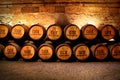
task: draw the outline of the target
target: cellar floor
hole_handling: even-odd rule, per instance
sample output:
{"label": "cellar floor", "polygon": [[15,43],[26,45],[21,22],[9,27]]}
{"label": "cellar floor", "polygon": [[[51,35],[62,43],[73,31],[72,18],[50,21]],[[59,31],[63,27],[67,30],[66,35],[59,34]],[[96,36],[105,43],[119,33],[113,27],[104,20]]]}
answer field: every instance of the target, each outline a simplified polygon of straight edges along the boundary
{"label": "cellar floor", "polygon": [[120,80],[120,62],[102,62],[40,62],[42,61],[33,62],[15,61],[11,61],[1,60],[0,63],[0,80]]}

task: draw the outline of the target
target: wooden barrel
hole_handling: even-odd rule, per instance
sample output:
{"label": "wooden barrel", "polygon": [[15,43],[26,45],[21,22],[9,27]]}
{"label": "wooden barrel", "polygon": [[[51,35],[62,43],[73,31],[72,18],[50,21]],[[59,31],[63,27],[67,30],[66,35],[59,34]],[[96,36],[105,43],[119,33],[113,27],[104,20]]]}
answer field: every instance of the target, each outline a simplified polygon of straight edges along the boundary
{"label": "wooden barrel", "polygon": [[56,55],[58,59],[60,59],[62,61],[66,61],[70,59],[72,55],[72,50],[70,46],[71,45],[69,45],[65,43],[58,45],[55,50]]}
{"label": "wooden barrel", "polygon": [[98,29],[100,29],[101,36],[103,39],[109,41],[107,40],[115,39],[116,35],[116,31],[117,32],[114,26],[110,25],[106,25],[102,26]]}
{"label": "wooden barrel", "polygon": [[4,57],[5,55],[6,59],[13,60],[18,60],[20,56],[19,54],[20,50],[20,46],[16,43],[13,41],[9,41],[9,43],[5,46],[4,51]]}
{"label": "wooden barrel", "polygon": [[73,49],[74,56],[78,59],[78,60],[83,61],[89,58],[90,56],[90,50],[88,46],[84,44],[77,44]]}
{"label": "wooden barrel", "polygon": [[17,24],[13,26],[11,30],[11,35],[14,39],[19,40],[21,40],[27,37],[28,29],[30,29],[26,26],[22,24]]}
{"label": "wooden barrel", "polygon": [[55,25],[50,25],[47,29],[47,37],[51,40],[59,40],[60,39],[62,35],[62,31],[61,26],[54,24]]}
{"label": "wooden barrel", "polygon": [[32,61],[37,60],[37,48],[32,41],[26,41],[24,45],[22,47],[20,53],[22,58],[27,61]]}
{"label": "wooden barrel", "polygon": [[71,25],[67,25],[64,29],[64,33],[65,37],[69,40],[77,40],[80,36],[80,30],[78,26],[73,24],[69,24]]}
{"label": "wooden barrel", "polygon": [[0,58],[4,57],[3,56],[3,51],[5,47],[4,45],[0,44]]}
{"label": "wooden barrel", "polygon": [[46,34],[46,31],[44,27],[38,24],[34,24],[36,25],[32,25],[29,30],[29,37],[33,40],[37,41],[42,39],[45,38]]}
{"label": "wooden barrel", "polygon": [[81,28],[83,37],[88,40],[93,40],[98,36],[98,32],[97,28],[93,25],[92,24],[88,24],[86,25]]}
{"label": "wooden barrel", "polygon": [[110,53],[112,57],[113,58],[117,60],[120,59],[120,43],[117,43],[109,46]]}
{"label": "wooden barrel", "polygon": [[6,24],[0,24],[0,40],[3,40],[1,39],[7,40],[10,36],[10,32],[11,26]]}
{"label": "wooden barrel", "polygon": [[54,51],[54,46],[53,48],[52,43],[47,42],[43,43],[43,44],[39,46],[38,52],[38,56],[39,56],[41,60],[45,61],[49,60],[53,57]]}
{"label": "wooden barrel", "polygon": [[104,44],[100,43],[102,44],[97,44],[92,46],[91,49],[92,52],[94,57],[99,60],[104,60],[108,57],[109,51],[105,44]]}

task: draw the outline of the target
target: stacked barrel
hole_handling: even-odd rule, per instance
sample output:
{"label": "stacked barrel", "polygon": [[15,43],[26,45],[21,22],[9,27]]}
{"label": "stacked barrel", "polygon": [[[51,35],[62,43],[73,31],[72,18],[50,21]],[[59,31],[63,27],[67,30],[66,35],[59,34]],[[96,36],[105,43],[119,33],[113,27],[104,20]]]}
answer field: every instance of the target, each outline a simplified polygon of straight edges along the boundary
{"label": "stacked barrel", "polygon": [[23,24],[17,24],[13,26],[8,25],[4,24],[0,24],[0,59],[15,60],[23,59],[25,61],[35,61],[39,60],[44,61],[69,61],[94,61],[98,60],[96,61],[114,60],[120,60],[120,45],[119,41],[120,37],[120,29],[116,29],[113,25],[103,25],[97,28],[95,25],[89,24],[82,26],[82,28],[80,28],[76,25],[74,24],[70,24],[64,27],[56,24],[50,25],[46,30],[45,27],[39,24],[35,24],[29,27]]}

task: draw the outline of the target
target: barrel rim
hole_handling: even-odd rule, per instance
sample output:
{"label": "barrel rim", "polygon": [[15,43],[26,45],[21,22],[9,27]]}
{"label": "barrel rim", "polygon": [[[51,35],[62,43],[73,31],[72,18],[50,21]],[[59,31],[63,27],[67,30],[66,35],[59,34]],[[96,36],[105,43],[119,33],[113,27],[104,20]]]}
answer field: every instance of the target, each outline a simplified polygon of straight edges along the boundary
{"label": "barrel rim", "polygon": [[[31,44],[26,44],[24,45],[23,45],[20,51],[20,54],[23,59],[28,60],[29,60],[34,58],[37,52],[37,50],[35,46],[33,45],[34,46],[30,46],[33,44],[29,45]],[[22,50],[25,46],[29,46],[33,48],[34,49],[34,53],[32,57],[29,59],[23,57],[22,54]]]}
{"label": "barrel rim", "polygon": [[114,31],[115,34],[113,38],[112,38],[113,40],[116,36],[116,33],[117,31],[115,27],[111,24],[106,24],[104,25],[103,25],[100,31],[100,33],[103,39],[107,40],[111,40],[110,39],[106,39],[102,36],[102,32],[104,28],[108,27],[107,26],[111,27]]}
{"label": "barrel rim", "polygon": [[58,45],[55,50],[56,55],[59,60],[65,61],[67,60],[62,59],[57,56],[58,49],[62,46],[66,46],[70,48],[71,52],[71,54],[69,58],[68,57],[68,61],[72,56],[73,52],[71,46],[68,45],[70,44],[63,43],[59,45]]}
{"label": "barrel rim", "polygon": [[76,53],[75,53],[78,47],[82,46],[86,46],[88,48],[89,52],[89,56],[88,56],[84,59],[83,60],[87,60],[85,59],[89,58],[90,54],[91,54],[91,50],[90,49],[86,44],[82,43],[80,44],[76,44],[78,45],[74,46],[73,50],[74,56],[79,60],[81,60],[83,59],[79,59],[79,58],[75,56]]}
{"label": "barrel rim", "polygon": [[[116,43],[112,45],[110,49],[110,54],[113,55],[112,54],[113,49],[117,46],[120,46],[120,43]],[[115,59],[117,58],[115,58],[112,56],[113,58]]]}
{"label": "barrel rim", "polygon": [[38,57],[43,60],[50,60],[48,59],[44,59],[39,56],[39,52],[41,47],[46,46],[52,49],[52,53],[53,52],[50,58],[51,59],[54,54],[54,47],[50,44],[47,45],[47,43],[42,43],[44,44],[40,45],[37,52],[38,52]]}
{"label": "barrel rim", "polygon": [[10,24],[6,24],[2,23],[1,25],[0,23],[0,26],[6,26],[8,30],[7,34],[4,38],[0,38],[0,40],[5,38],[6,40],[8,35],[10,37],[11,32],[10,34],[11,30],[11,25]]}
{"label": "barrel rim", "polygon": [[[97,44],[94,50],[93,55],[96,59],[101,60],[103,60],[108,57],[109,53],[109,50],[106,45],[102,44],[98,44],[98,46]],[[101,47],[102,46],[107,49],[107,55],[104,59],[100,59],[95,56],[96,49],[99,47]]]}
{"label": "barrel rim", "polygon": [[[7,44],[4,48],[3,53],[6,58],[10,59],[14,59],[17,55],[19,52],[19,50],[17,50],[16,46],[11,44]],[[8,58],[5,54],[5,50],[7,46],[12,46],[16,49],[16,53],[15,54],[12,58]]]}
{"label": "barrel rim", "polygon": [[[76,40],[80,37],[81,33],[81,31],[79,27],[77,26],[79,25],[73,24],[67,24],[69,25],[65,26],[64,30],[63,28],[64,33],[64,37],[65,35],[67,39],[72,40]],[[67,28],[71,27],[69,26],[74,26],[79,29],[79,33],[80,33],[78,37],[78,38],[74,39],[70,39],[66,36],[66,32]]]}
{"label": "barrel rim", "polygon": [[[26,36],[29,28],[27,28],[29,27],[24,24],[15,24],[11,29],[11,35],[14,39],[19,40],[24,38],[24,36]],[[22,37],[20,38],[15,38],[12,34],[12,28],[13,30],[16,26],[20,26],[24,29],[24,33]]]}
{"label": "barrel rim", "polygon": [[[87,24],[83,26],[82,25],[82,29],[81,27],[83,37],[88,40],[94,40],[96,37],[97,39],[98,34],[98,30],[96,26],[92,24]],[[89,39],[84,36],[83,34],[85,30],[87,27],[88,26],[93,26],[96,30],[97,31],[97,35],[96,35],[94,39]]]}
{"label": "barrel rim", "polygon": [[[54,40],[59,40],[62,36],[63,35],[63,31],[60,25],[56,24],[53,24],[49,26],[48,27],[46,31],[46,36],[51,40],[56,41]],[[50,39],[48,36],[48,31],[51,26],[58,26],[60,28],[61,32],[61,34],[59,38],[57,39]]]}
{"label": "barrel rim", "polygon": [[[37,41],[35,40],[39,40],[45,37],[46,35],[46,31],[45,27],[39,24],[35,24],[31,26],[28,31],[28,35],[31,39]],[[34,26],[38,26],[38,27],[42,28],[43,32],[43,35],[38,39],[33,39],[30,35],[30,31]]]}

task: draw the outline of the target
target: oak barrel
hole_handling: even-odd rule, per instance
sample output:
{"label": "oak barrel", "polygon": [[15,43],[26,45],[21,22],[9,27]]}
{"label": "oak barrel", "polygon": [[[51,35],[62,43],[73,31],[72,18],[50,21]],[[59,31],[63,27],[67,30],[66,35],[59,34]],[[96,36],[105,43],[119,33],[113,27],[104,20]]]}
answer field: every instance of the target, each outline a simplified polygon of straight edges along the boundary
{"label": "oak barrel", "polygon": [[95,26],[91,24],[88,24],[86,25],[81,28],[83,37],[88,40],[94,40],[98,35],[98,31],[96,27],[97,26]]}
{"label": "oak barrel", "polygon": [[20,52],[21,56],[23,59],[24,60],[28,61],[32,61],[37,60],[37,48],[34,44],[33,41],[25,41],[25,43],[22,47]]}
{"label": "oak barrel", "polygon": [[17,24],[13,26],[11,30],[11,35],[14,39],[19,40],[25,39],[27,37],[28,31],[29,28],[25,25],[23,24]]}
{"label": "oak barrel", "polygon": [[81,44],[77,44],[73,49],[73,52],[76,59],[83,61],[89,58],[90,56],[90,51],[89,47],[85,44],[79,43]]}
{"label": "oak barrel", "polygon": [[37,41],[45,38],[46,34],[46,29],[42,26],[38,24],[34,24],[36,25],[32,25],[30,28],[28,34],[29,32],[29,37],[33,40]]}
{"label": "oak barrel", "polygon": [[78,26],[74,24],[69,24],[71,25],[67,25],[64,29],[64,33],[65,37],[69,40],[77,40],[80,36],[80,30]]}
{"label": "oak barrel", "polygon": [[7,39],[11,36],[10,35],[11,26],[7,24],[0,24],[0,40],[9,40]]}
{"label": "oak barrel", "polygon": [[62,30],[61,26],[54,24],[55,25],[50,25],[47,29],[47,35],[48,39],[53,40],[59,40],[62,36]]}
{"label": "oak barrel", "polygon": [[94,57],[98,60],[104,60],[108,57],[109,51],[106,45],[107,44],[101,43],[94,45],[91,46],[91,50]]}
{"label": "oak barrel", "polygon": [[20,54],[19,53],[21,48],[20,47],[18,44],[11,40],[9,40],[7,45],[5,46],[4,51],[4,57],[5,55],[6,59],[11,60],[18,60],[20,56]]}
{"label": "oak barrel", "polygon": [[66,43],[61,43],[63,44],[58,45],[55,50],[56,55],[58,59],[62,61],[66,61],[70,59],[72,55],[72,50],[70,45]]}
{"label": "oak barrel", "polygon": [[46,42],[40,45],[38,51],[38,55],[40,59],[45,61],[49,60],[53,57],[54,51],[54,47],[52,46],[52,42],[50,42],[46,41]]}
{"label": "oak barrel", "polygon": [[112,58],[116,59],[116,60],[120,59],[120,43],[114,43],[116,44],[109,45],[110,55],[111,53]]}
{"label": "oak barrel", "polygon": [[100,26],[99,28],[101,36],[103,39],[108,41],[112,39],[115,39],[117,34],[115,33],[117,32],[114,26],[112,25],[102,25],[104,26]]}

